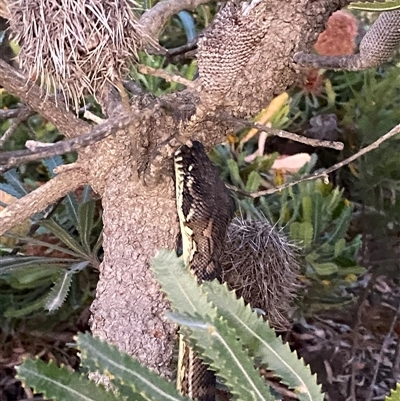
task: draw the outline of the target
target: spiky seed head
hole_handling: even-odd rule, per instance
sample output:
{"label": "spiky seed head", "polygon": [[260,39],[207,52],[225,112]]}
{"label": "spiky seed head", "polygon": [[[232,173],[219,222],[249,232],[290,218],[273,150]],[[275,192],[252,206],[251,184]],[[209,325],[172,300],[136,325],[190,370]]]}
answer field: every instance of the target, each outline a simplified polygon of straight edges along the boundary
{"label": "spiky seed head", "polygon": [[229,226],[224,253],[221,259],[222,278],[230,288],[236,290],[237,294],[253,307],[263,309],[270,324],[277,329],[287,329],[289,325],[288,317],[292,302],[298,288],[299,265],[295,256],[295,247],[288,242],[284,234],[278,231],[266,220],[255,220],[235,218]]}
{"label": "spiky seed head", "polygon": [[138,7],[134,0],[0,0],[3,2],[8,1],[8,14],[11,30],[16,40],[21,46],[19,57],[20,66],[29,73],[30,79],[40,79],[40,83],[47,91],[58,89],[63,92],[67,104],[72,101],[76,109],[85,94],[98,95],[107,82],[114,83],[120,79],[132,60],[137,57],[137,52],[146,37],[143,33],[133,9]]}

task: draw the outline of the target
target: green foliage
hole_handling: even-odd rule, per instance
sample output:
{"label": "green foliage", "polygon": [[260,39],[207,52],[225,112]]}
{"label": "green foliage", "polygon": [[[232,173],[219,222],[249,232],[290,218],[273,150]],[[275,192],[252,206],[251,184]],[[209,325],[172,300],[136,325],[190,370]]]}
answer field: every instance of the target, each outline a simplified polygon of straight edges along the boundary
{"label": "green foliage", "polygon": [[242,299],[238,300],[235,294],[217,282],[205,282],[199,286],[190,272],[183,266],[182,261],[170,252],[162,251],[153,261],[152,267],[158,280],[171,303],[173,313],[169,316],[180,325],[183,336],[211,367],[230,389],[237,399],[248,399],[250,393],[255,395],[250,399],[270,398],[263,383],[260,388],[258,373],[253,368],[263,366],[274,371],[282,381],[295,391],[300,400],[322,400],[322,394],[308,368],[290,350],[288,344],[283,344],[272,329],[253,311],[249,305],[245,305]]}
{"label": "green foliage", "polygon": [[[300,304],[303,310],[310,313],[314,310],[342,302],[347,302],[352,298],[344,289],[356,279],[357,275],[363,272],[364,268],[357,263],[356,256],[362,245],[361,237],[357,236],[350,241],[346,237],[352,217],[353,205],[343,197],[343,191],[319,180],[305,181],[297,185],[267,196],[263,196],[255,200],[248,197],[237,197],[237,203],[242,213],[255,217],[262,215],[267,217],[271,224],[284,229],[289,239],[299,246],[299,252],[303,258],[303,275],[309,286]],[[276,178],[270,168],[277,154],[258,157],[254,162],[247,164],[243,162],[247,152],[241,152],[235,157],[226,146],[218,146],[211,156],[213,160],[220,168],[222,176],[229,182],[241,189],[252,192],[259,190],[261,186],[266,187],[274,187]],[[298,179],[311,172],[316,160],[314,157],[309,165],[291,179]]]}
{"label": "green foliage", "polygon": [[351,9],[353,9],[372,12],[377,12],[392,11],[396,10],[400,8],[400,0],[387,0],[383,1],[357,2],[350,3],[348,7]]}
{"label": "green foliage", "polygon": [[144,367],[136,360],[121,351],[115,346],[102,341],[87,334],[79,334],[76,339],[78,348],[81,354],[82,370],[86,372],[98,372],[109,378],[112,384],[113,391],[106,390],[102,385],[97,385],[86,376],[77,372],[72,372],[63,367],[58,367],[52,362],[46,364],[39,359],[33,360],[27,359],[17,368],[18,376],[27,386],[33,387],[35,391],[43,393],[45,397],[57,401],[83,400],[104,401],[120,400],[122,395],[129,400],[152,400],[156,401],[169,400],[183,401],[189,399],[180,395],[173,384],[160,377],[154,372]]}
{"label": "green foliage", "polygon": [[[306,89],[294,94],[290,113],[293,123],[289,130],[302,130],[311,116],[333,112],[338,118],[341,138],[345,143],[344,151],[339,155],[331,151],[319,151],[320,163],[327,167],[353,154],[361,148],[369,145],[396,126],[400,120],[400,68],[396,65],[388,64],[377,69],[372,69],[360,72],[325,72],[318,93],[313,95],[315,103],[307,103],[308,95]],[[335,173],[335,183],[345,189],[347,198],[357,205],[357,213],[353,214],[352,218],[359,231],[367,233],[374,238],[374,242],[380,250],[381,260],[375,260],[375,266],[384,274],[398,276],[397,255],[393,254],[390,238],[395,237],[400,223],[400,160],[398,153],[400,137],[396,136]],[[327,102],[327,81],[329,84],[332,102]]]}
{"label": "green foliage", "polygon": [[[263,367],[275,371],[276,375],[295,392],[300,401],[323,400],[323,395],[313,376],[296,354],[291,352],[288,344],[283,344],[272,329],[242,300],[238,300],[233,292],[216,282],[207,282],[199,286],[191,273],[184,267],[181,259],[176,257],[174,252],[162,251],[153,261],[153,269],[172,305],[173,312],[168,315],[181,325],[181,331],[185,339],[211,366],[224,381],[236,400],[275,400],[259,373],[258,368]],[[110,380],[113,392],[108,391],[78,372],[72,372],[51,362],[47,364],[38,359],[34,360],[27,359],[17,369],[19,378],[28,386],[56,401],[80,400],[109,401],[124,398],[131,400],[187,400],[188,398],[179,395],[174,385],[143,366],[138,362],[112,345],[92,337],[88,334],[79,334],[76,339],[81,358],[82,371],[100,373]]]}
{"label": "green foliage", "polygon": [[392,390],[391,394],[385,398],[385,401],[400,401],[400,385],[398,382],[395,390]]}
{"label": "green foliage", "polygon": [[[93,269],[99,266],[99,253],[102,241],[101,226],[101,217],[95,200],[90,197],[90,187],[83,189],[79,202],[76,193],[69,193],[57,207],[50,207],[50,210],[37,214],[24,224],[23,228],[12,232],[1,238],[0,251],[3,255],[0,261],[0,314],[3,316],[1,330],[9,330],[16,326],[21,318],[32,320],[32,325],[37,325],[39,320],[43,318],[43,307],[49,312],[54,312],[62,308],[58,313],[48,316],[46,323],[51,326],[83,307],[92,299],[92,289],[97,279]],[[6,182],[0,184],[1,190],[17,198],[26,195],[34,185],[25,179],[14,169],[4,175]],[[49,171],[49,175],[53,175],[53,168],[62,163],[60,157],[42,161]],[[75,296],[68,297],[71,290]]]}
{"label": "green foliage", "polygon": [[86,401],[90,400],[95,401],[117,401],[118,397],[111,392],[105,390],[103,386],[98,386],[78,373],[71,372],[65,367],[58,367],[52,362],[47,364],[39,359],[34,360],[26,359],[22,365],[17,368],[19,378],[26,384],[43,393],[47,399],[62,400],[69,400]]}

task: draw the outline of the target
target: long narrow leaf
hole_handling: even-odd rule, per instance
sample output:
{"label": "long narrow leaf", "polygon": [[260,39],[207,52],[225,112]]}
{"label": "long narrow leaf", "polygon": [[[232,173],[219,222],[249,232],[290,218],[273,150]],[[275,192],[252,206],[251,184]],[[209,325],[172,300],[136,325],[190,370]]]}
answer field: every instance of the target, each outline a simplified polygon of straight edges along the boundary
{"label": "long narrow leaf", "polygon": [[[187,315],[177,314],[169,314],[170,318],[181,326],[180,332],[183,334],[184,338],[201,357],[224,381],[224,384],[229,388],[232,395],[238,400],[273,401],[273,398],[268,389],[265,382],[255,368],[253,360],[249,356],[242,348],[242,342],[238,340],[237,335],[234,329],[230,328],[224,319],[220,317],[214,319],[198,317],[197,319]],[[213,320],[208,322],[205,320]]]}
{"label": "long narrow leaf", "polygon": [[18,195],[20,195],[16,197],[20,198],[23,196],[28,194],[29,192],[25,185],[21,180],[20,176],[18,174],[15,169],[13,169],[4,173],[4,177],[8,184],[12,186]]}
{"label": "long narrow leaf", "polygon": [[399,9],[400,7],[400,0],[387,0],[383,2],[381,0],[380,2],[376,1],[367,3],[368,2],[354,2],[350,3],[348,7],[351,9],[355,9],[364,11],[375,12],[393,11]]}
{"label": "long narrow leaf", "polygon": [[62,203],[66,206],[66,208],[69,217],[72,221],[75,227],[76,225],[77,227],[79,218],[78,216],[79,212],[78,211],[78,201],[75,194],[72,191],[65,196]]}
{"label": "long narrow leaf", "polygon": [[153,260],[152,266],[156,276],[168,298],[173,309],[179,313],[171,316],[176,320],[183,317],[179,324],[186,327],[181,327],[181,331],[185,338],[190,344],[223,380],[230,390],[234,394],[241,400],[272,400],[268,389],[258,372],[254,367],[254,363],[247,353],[242,349],[242,343],[238,340],[234,329],[229,327],[223,317],[219,315],[217,309],[208,300],[206,295],[201,290],[192,274],[183,265],[182,260],[176,257],[173,252],[161,251]]}
{"label": "long narrow leaf", "polygon": [[82,257],[87,258],[88,255],[78,242],[66,231],[53,220],[47,220],[40,222],[40,225],[49,230],[66,245],[73,250]]}
{"label": "long narrow leaf", "polygon": [[57,401],[119,401],[119,397],[110,392],[106,391],[104,387],[88,380],[77,373],[68,371],[65,367],[58,367],[52,362],[47,364],[38,359],[34,360],[26,359],[21,366],[17,367],[18,376],[27,386],[32,387],[38,392],[42,393],[46,399],[53,399]]}
{"label": "long narrow leaf", "polygon": [[90,245],[90,234],[91,234],[94,222],[95,202],[92,200],[85,203],[79,205],[78,212],[78,231],[80,236],[81,242],[89,254],[91,252]]}
{"label": "long narrow leaf", "polygon": [[72,279],[72,275],[70,271],[65,270],[60,276],[50,291],[47,300],[45,307],[50,313],[60,308],[63,303],[68,295]]}
{"label": "long narrow leaf", "polygon": [[118,385],[117,380],[124,385],[129,386],[142,397],[147,400],[167,401],[188,400],[188,398],[181,396],[177,391],[172,383],[168,382],[152,371],[142,365],[127,354],[122,352],[115,346],[102,341],[87,334],[79,334],[76,339],[78,347],[81,352],[81,358],[83,365],[94,371],[111,374],[115,379],[115,384]]}
{"label": "long narrow leaf", "polygon": [[202,286],[203,291],[207,294],[208,299],[216,306],[218,311],[222,313],[230,326],[235,327],[236,331],[244,344],[261,363],[267,365],[268,369],[272,370],[280,377],[282,382],[294,390],[300,401],[323,400],[320,386],[316,384],[316,377],[312,376],[309,367],[305,366],[302,360],[298,359],[296,354],[291,351],[288,344],[283,344],[272,329],[251,309],[250,305],[245,305],[243,299],[237,299],[236,295],[233,291],[229,291],[225,283],[223,286],[216,282],[204,282]]}

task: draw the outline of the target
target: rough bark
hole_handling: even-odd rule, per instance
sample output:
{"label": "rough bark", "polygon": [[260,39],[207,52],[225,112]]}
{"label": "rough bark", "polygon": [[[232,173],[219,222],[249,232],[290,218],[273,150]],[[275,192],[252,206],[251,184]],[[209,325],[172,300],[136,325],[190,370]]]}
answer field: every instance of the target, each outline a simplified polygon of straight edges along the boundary
{"label": "rough bark", "polygon": [[[175,327],[164,320],[163,313],[167,306],[149,270],[149,261],[159,248],[174,246],[178,226],[176,218],[172,179],[168,171],[168,160],[178,142],[167,139],[177,133],[201,140],[207,147],[222,139],[229,125],[222,123],[209,112],[211,108],[223,107],[231,114],[246,116],[256,114],[275,95],[286,89],[299,79],[298,70],[291,60],[295,52],[310,48],[331,13],[350,2],[346,0],[268,0],[269,11],[265,17],[270,25],[266,35],[228,94],[222,97],[200,97],[203,104],[196,109],[199,99],[199,94],[189,89],[180,93],[164,97],[159,101],[143,97],[133,107],[152,108],[153,112],[141,120],[135,120],[131,127],[79,152],[79,163],[88,176],[88,181],[102,197],[104,212],[104,256],[95,301],[92,306],[92,327],[93,333],[109,340],[165,376],[171,376],[170,367]],[[69,136],[89,131],[88,124],[78,121],[69,114],[55,110],[59,115],[59,124]],[[29,105],[33,91],[28,91],[24,99]],[[46,107],[35,107],[46,116]],[[11,91],[22,88],[3,85]],[[197,110],[197,119],[188,120]]]}

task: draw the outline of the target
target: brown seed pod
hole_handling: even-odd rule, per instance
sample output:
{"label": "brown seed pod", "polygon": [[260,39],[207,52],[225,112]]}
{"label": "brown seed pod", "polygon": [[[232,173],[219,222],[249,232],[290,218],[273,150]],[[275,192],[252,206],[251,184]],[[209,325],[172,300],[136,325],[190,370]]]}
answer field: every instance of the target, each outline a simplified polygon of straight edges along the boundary
{"label": "brown seed pod", "polygon": [[7,15],[14,38],[21,46],[19,60],[21,67],[27,71],[31,80],[40,79],[40,83],[48,92],[58,88],[63,92],[67,105],[71,101],[77,110],[80,100],[87,94],[98,95],[107,82],[116,83],[127,70],[131,61],[137,57],[137,52],[146,38],[142,31],[133,9],[138,7],[134,0],[0,0],[3,3],[8,1],[8,11]]}
{"label": "brown seed pod", "polygon": [[222,277],[223,281],[227,282],[229,288],[236,290],[237,294],[243,297],[246,302],[250,303],[252,307],[261,309],[265,312],[268,322],[276,329],[287,329],[289,325],[288,313],[291,308],[291,303],[298,288],[299,265],[295,257],[295,247],[289,243],[284,235],[271,226],[267,220],[255,220],[234,218],[229,227],[224,252],[221,259]]}
{"label": "brown seed pod", "polygon": [[265,35],[269,25],[265,18],[267,2],[258,0],[254,0],[250,2],[230,1],[218,12],[213,22],[203,33],[199,40],[197,57],[198,61],[199,77],[204,88],[208,94],[225,94],[232,88],[241,70],[245,67],[254,51]]}

